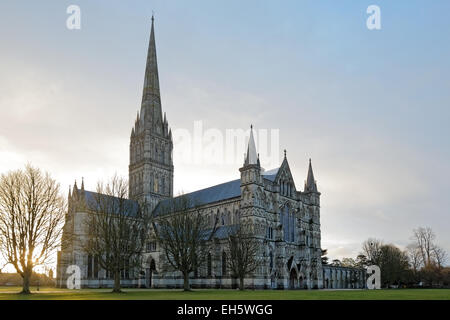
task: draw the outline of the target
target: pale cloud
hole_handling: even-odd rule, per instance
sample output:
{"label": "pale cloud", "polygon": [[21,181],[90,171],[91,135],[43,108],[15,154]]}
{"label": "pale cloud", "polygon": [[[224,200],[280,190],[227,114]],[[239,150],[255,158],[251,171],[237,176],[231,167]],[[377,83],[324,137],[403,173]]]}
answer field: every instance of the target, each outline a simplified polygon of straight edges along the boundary
{"label": "pale cloud", "polygon": [[188,124],[188,128],[190,128],[189,122],[197,120],[204,120],[208,121],[207,125],[212,127],[224,129],[229,128],[249,128],[250,124],[255,124],[263,122],[271,106],[265,98],[247,90],[240,90],[234,87],[225,87],[212,78],[207,80],[199,79],[178,74],[173,76],[173,81],[166,86],[166,90],[171,93],[163,96],[164,100],[163,105],[174,126],[178,123]]}

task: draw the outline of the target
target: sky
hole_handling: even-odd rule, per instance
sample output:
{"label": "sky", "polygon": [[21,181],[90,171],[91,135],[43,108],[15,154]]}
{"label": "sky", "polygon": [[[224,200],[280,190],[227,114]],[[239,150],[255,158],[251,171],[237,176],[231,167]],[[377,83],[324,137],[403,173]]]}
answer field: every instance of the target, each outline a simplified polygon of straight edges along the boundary
{"label": "sky", "polygon": [[[450,143],[450,58],[450,1],[383,1],[379,0],[281,1],[250,0],[244,1],[99,1],[16,1],[0,2],[0,173],[21,168],[28,162],[49,172],[61,184],[62,192],[67,193],[70,185],[84,177],[86,189],[95,190],[96,183],[117,173],[127,177],[130,133],[140,106],[152,11],[154,15],[162,105],[172,129],[192,132],[196,122],[201,121],[204,130],[248,129],[252,123],[256,132],[260,129],[279,132],[278,149],[271,152],[281,163],[284,148],[298,189],[302,190],[310,157],[321,196],[322,247],[328,249],[330,258],[356,257],[364,240],[374,237],[403,248],[409,243],[414,227],[429,226],[436,232],[437,242],[450,253]],[[174,149],[175,193],[192,191],[237,178],[245,150],[235,151],[242,159],[233,163],[215,163],[186,161],[176,152],[185,146],[177,141]],[[81,30],[70,30],[66,27],[67,7],[74,4],[81,8]],[[381,30],[369,30],[366,25],[368,5],[378,5],[381,11]],[[262,166],[270,170],[274,164],[262,156]]]}

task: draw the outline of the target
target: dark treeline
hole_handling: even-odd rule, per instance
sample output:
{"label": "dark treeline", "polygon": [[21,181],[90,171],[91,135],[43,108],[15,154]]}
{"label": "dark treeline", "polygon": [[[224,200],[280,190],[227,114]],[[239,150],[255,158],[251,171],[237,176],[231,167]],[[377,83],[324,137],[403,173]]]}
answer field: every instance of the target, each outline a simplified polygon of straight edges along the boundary
{"label": "dark treeline", "polygon": [[[55,286],[55,279],[44,274],[36,273],[32,273],[30,280],[30,286],[34,286],[51,287]],[[20,274],[16,273],[0,273],[0,286],[22,286],[23,280]]]}
{"label": "dark treeline", "polygon": [[[341,260],[336,259],[332,260],[330,264],[340,266],[365,268],[370,265],[379,265],[381,272],[381,283],[383,288],[410,287],[433,287],[437,288],[450,287],[450,267],[445,266],[447,259],[447,253],[436,242],[436,236],[431,228],[423,228],[421,227],[413,230],[413,234],[411,238],[411,243],[403,250],[393,244],[385,244],[382,240],[370,238],[363,243],[361,253],[355,258],[344,258]],[[324,256],[322,259],[323,263],[328,264],[328,259]]]}

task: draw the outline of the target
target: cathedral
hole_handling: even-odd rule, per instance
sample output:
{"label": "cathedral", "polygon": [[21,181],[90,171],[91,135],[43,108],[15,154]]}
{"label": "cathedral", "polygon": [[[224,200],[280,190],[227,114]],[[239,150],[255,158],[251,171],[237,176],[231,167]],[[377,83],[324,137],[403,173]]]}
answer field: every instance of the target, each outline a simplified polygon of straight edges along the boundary
{"label": "cathedral", "polygon": [[[251,127],[247,150],[241,169],[237,169],[237,179],[184,195],[191,199],[210,224],[219,223],[212,238],[213,244],[207,258],[207,268],[190,276],[192,288],[237,288],[237,280],[232,277],[226,265],[225,244],[229,229],[244,217],[253,224],[253,229],[261,247],[261,266],[243,282],[247,288],[266,289],[365,288],[365,270],[339,267],[322,264],[320,212],[320,196],[310,160],[303,189],[297,191],[285,150],[283,160],[278,168],[266,171],[261,167]],[[155,38],[154,21],[153,16],[147,58],[141,107],[131,131],[129,163],[129,199],[137,204],[148,203],[152,213],[157,214],[162,207],[174,201],[173,190],[174,167],[173,162],[173,143],[171,130],[161,104]],[[65,229],[76,235],[58,254],[57,271],[57,285],[65,288],[67,279],[66,269],[71,265],[77,265],[81,270],[81,287],[111,287],[114,283],[105,270],[101,270],[95,260],[86,254],[83,249],[86,233],[81,222],[85,216],[92,213],[86,203],[95,193],[84,189],[84,182],[79,189],[76,183],[69,194],[69,207]],[[123,287],[178,288],[183,286],[183,279],[180,272],[165,272],[163,255],[157,242],[150,240],[142,254],[144,263],[141,270],[124,273],[120,278]]]}

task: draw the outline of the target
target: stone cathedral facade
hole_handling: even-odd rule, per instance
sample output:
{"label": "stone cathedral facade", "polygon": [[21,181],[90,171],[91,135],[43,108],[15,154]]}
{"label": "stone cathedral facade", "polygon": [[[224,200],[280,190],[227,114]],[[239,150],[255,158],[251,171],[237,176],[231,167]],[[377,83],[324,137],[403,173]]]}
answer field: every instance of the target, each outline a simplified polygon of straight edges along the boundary
{"label": "stone cathedral facade", "polygon": [[[261,257],[263,264],[244,281],[248,288],[271,289],[344,288],[364,288],[365,274],[363,270],[321,265],[320,194],[318,190],[310,159],[303,190],[297,190],[285,151],[283,160],[279,168],[267,171],[261,168],[251,128],[247,152],[242,166],[237,173],[238,179],[187,194],[197,205],[196,209],[206,216],[211,226],[218,222],[219,226],[212,237],[213,249],[208,254],[206,266],[191,276],[191,287],[208,288],[236,288],[237,280],[232,278],[226,266],[225,240],[229,229],[243,218],[253,224],[256,236],[261,246]],[[148,204],[153,214],[158,214],[161,208],[173,201],[173,181],[174,175],[172,134],[166,116],[162,111],[155,40],[154,22],[152,17],[152,23],[143,90],[142,103],[131,132],[129,164],[129,201]],[[84,189],[84,182],[79,189],[76,183],[69,194],[69,209],[66,219],[65,232],[77,235],[58,254],[57,279],[58,286],[65,287],[67,278],[66,270],[71,264],[80,267],[82,287],[108,287],[113,285],[113,281],[105,271],[100,269],[94,258],[86,255],[83,250],[83,243],[87,237],[81,221],[90,213],[88,204],[94,193]],[[183,283],[181,273],[167,271],[164,259],[157,242],[150,240],[143,255],[143,263],[141,270],[129,270],[122,272],[122,286],[156,288],[169,288],[182,287]]]}

